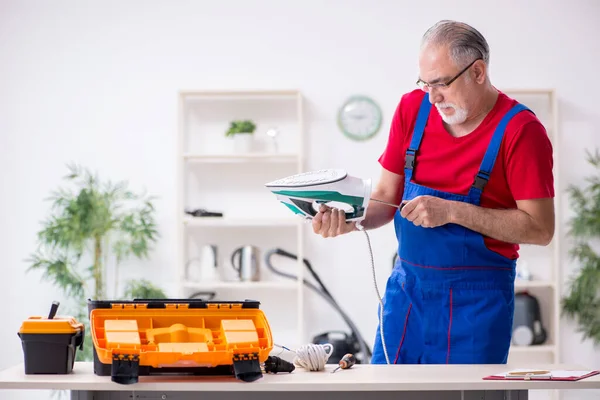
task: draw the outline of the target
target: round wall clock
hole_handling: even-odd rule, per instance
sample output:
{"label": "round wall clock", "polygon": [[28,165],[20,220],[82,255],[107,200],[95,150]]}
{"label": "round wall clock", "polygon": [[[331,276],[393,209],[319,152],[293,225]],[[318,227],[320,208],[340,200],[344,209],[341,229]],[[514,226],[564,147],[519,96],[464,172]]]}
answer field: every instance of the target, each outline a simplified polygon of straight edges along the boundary
{"label": "round wall clock", "polygon": [[369,97],[360,95],[356,95],[349,98],[341,107],[338,114],[338,124],[343,133],[348,137],[354,140],[365,140],[374,136],[380,129],[382,121],[382,114],[381,109],[377,103]]}

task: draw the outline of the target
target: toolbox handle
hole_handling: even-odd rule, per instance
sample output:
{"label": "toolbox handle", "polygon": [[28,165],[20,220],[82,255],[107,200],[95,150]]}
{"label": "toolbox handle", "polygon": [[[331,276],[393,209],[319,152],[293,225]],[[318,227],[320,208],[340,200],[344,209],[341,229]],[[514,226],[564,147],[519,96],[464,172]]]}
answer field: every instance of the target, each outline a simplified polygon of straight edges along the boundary
{"label": "toolbox handle", "polygon": [[58,308],[60,304],[60,302],[58,301],[53,301],[52,303],[48,317],[48,319],[54,319],[55,315],[56,316]]}

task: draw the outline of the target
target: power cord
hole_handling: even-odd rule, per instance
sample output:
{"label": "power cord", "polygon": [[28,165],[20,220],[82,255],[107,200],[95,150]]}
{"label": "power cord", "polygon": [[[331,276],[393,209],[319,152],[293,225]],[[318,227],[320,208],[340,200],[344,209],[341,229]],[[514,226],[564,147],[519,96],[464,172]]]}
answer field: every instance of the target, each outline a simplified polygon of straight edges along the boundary
{"label": "power cord", "polygon": [[377,283],[375,267],[373,252],[369,235],[360,222],[358,220],[355,224],[358,229],[364,233],[367,239],[369,250],[372,270],[373,280],[374,285],[380,305],[379,310],[380,338],[381,336],[382,345],[387,364],[390,364],[389,355],[388,357],[387,348],[385,342],[383,326],[383,309],[384,307],[382,297],[381,297]]}
{"label": "power cord", "polygon": [[296,358],[294,361],[295,364],[310,371],[319,371],[324,369],[327,362],[333,351],[333,345],[329,344],[314,344],[310,343],[302,346],[296,350]]}
{"label": "power cord", "polygon": [[286,347],[275,344],[275,346],[282,348],[282,349],[290,351],[296,354],[296,356],[293,361],[294,365],[298,366],[310,371],[319,371],[324,370],[328,360],[333,352],[334,347],[331,343],[321,344],[315,344],[311,343],[302,346],[296,350],[292,350]]}
{"label": "power cord", "polygon": [[264,364],[264,369],[266,373],[271,373],[276,374],[280,372],[285,372],[292,373],[295,369],[295,365],[277,356],[268,356],[268,357]]}

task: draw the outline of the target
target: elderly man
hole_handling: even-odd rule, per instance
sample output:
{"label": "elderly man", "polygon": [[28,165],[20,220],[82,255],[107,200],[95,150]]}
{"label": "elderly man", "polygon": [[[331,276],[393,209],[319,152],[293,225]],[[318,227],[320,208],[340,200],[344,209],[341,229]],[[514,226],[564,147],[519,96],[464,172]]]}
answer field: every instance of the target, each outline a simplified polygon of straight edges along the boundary
{"label": "elderly man", "polygon": [[[375,229],[393,220],[398,242],[398,261],[387,283],[383,311],[385,352],[378,327],[372,363],[506,363],[512,334],[514,283],[519,244],[548,245],[554,234],[554,194],[552,147],[544,127],[532,112],[494,87],[489,78],[489,49],[485,38],[470,25],[453,21],[439,21],[424,34],[420,51],[418,88],[402,97],[393,116],[387,146],[378,160],[383,170],[371,197],[403,206],[398,209],[374,202],[370,204],[363,225],[365,229]],[[326,238],[355,231],[356,225],[344,220],[344,211],[323,207],[313,220],[313,231]]]}

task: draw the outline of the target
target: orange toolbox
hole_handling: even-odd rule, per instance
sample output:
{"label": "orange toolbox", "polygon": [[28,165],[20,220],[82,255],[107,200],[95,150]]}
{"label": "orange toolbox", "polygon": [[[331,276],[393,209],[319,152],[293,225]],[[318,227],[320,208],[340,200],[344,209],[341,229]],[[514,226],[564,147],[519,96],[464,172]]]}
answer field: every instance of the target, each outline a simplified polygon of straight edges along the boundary
{"label": "orange toolbox", "polygon": [[242,381],[254,381],[262,376],[261,364],[266,361],[273,346],[271,331],[266,316],[259,307],[260,303],[252,300],[225,302],[196,299],[166,300],[138,299],[130,301],[88,301],[91,335],[94,347],[94,371],[96,375],[111,376],[112,381],[124,384],[136,383],[139,376],[160,374],[211,375],[233,375]]}
{"label": "orange toolbox", "polygon": [[22,322],[18,335],[21,339],[24,357],[25,374],[68,374],[72,372],[78,347],[82,351],[85,333],[85,327],[83,323],[79,322],[73,317],[56,315],[60,303],[56,300],[52,305],[48,316],[32,316]]}

